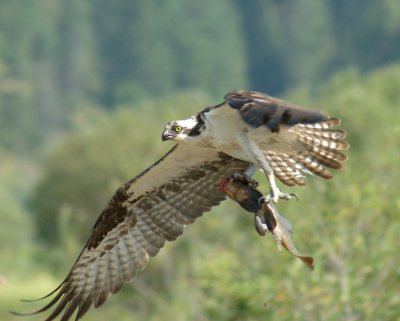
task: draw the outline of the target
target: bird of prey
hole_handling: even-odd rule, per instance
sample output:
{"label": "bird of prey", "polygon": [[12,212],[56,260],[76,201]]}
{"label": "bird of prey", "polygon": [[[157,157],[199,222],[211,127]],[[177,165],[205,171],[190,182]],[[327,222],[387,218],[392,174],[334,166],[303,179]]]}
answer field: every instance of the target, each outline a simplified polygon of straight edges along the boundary
{"label": "bird of prey", "polygon": [[281,192],[277,187],[274,176],[288,186],[305,185],[304,172],[330,179],[332,175],[327,168],[340,169],[346,156],[339,151],[348,148],[348,144],[342,140],[346,132],[332,128],[340,123],[337,118],[330,118],[320,111],[303,108],[258,92],[246,91],[234,91],[227,94],[222,103],[207,107],[188,119],[169,122],[162,133],[162,140],[176,142],[175,146],[163,157],[137,176],[123,185],[117,190],[100,215],[85,246],[67,276],[55,290],[44,298],[53,296],[50,302],[36,313],[52,309],[47,321],[53,320],[60,314],[63,321],[67,320],[76,312],[75,320],[80,319],[91,306],[98,307],[105,302],[109,294],[117,291],[147,265],[150,257],[155,256],[167,241],[173,241],[183,233],[184,227],[225,199],[225,194],[217,187],[220,177],[228,177],[235,173],[242,175],[251,172],[251,168],[260,168],[266,175],[271,189],[265,200],[277,203],[279,198],[290,199],[293,194]]}

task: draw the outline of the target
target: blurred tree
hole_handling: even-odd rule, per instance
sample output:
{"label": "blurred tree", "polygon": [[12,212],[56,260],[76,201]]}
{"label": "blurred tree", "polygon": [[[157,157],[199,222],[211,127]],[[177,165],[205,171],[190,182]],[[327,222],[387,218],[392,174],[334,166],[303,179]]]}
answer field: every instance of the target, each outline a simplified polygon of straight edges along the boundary
{"label": "blurred tree", "polygon": [[[31,215],[25,206],[25,202],[31,192],[33,183],[35,176],[35,167],[32,162],[22,160],[16,155],[0,148],[0,205],[0,255],[1,259],[0,270],[0,275],[6,271],[15,271],[18,269],[22,269],[28,265],[31,258],[31,252],[33,248],[33,238],[35,231]],[[13,256],[12,260],[5,259]],[[14,256],[17,251],[19,256]]]}
{"label": "blurred tree", "polygon": [[170,16],[167,27],[170,34],[170,45],[173,49],[174,63],[176,67],[175,78],[177,88],[201,88],[217,96],[221,96],[228,91],[239,88],[244,88],[248,87],[247,66],[245,54],[245,44],[239,18],[239,13],[232,1],[226,0],[216,2],[211,0],[196,2],[189,2],[182,0],[172,0],[166,9],[170,11]]}
{"label": "blurred tree", "polygon": [[271,0],[265,1],[238,1],[242,11],[244,28],[246,35],[250,68],[249,72],[252,88],[270,93],[277,94],[288,88],[302,84],[307,85],[316,84],[320,78],[326,76],[326,71],[332,58],[334,46],[331,28],[331,21],[326,1],[303,0],[294,2],[288,1],[275,1]]}
{"label": "blurred tree", "polygon": [[68,123],[69,116],[77,100],[81,102],[93,86],[89,79],[93,74],[88,58],[91,46],[86,23],[88,19],[85,15],[88,9],[84,2],[65,2],[58,0],[50,2],[43,0],[32,2],[19,2],[2,0],[0,4],[2,8],[0,15],[0,86],[0,127],[4,134],[0,136],[0,143],[11,149],[21,151],[27,150],[31,151],[55,132],[65,127]]}
{"label": "blurred tree", "polygon": [[252,89],[273,94],[280,92],[285,88],[285,81],[287,77],[284,62],[284,58],[281,54],[280,46],[283,37],[277,5],[274,1],[255,0],[250,2],[245,0],[239,0],[238,5],[240,9],[243,33],[245,34],[247,60],[248,62],[248,75],[250,82],[250,86]]}
{"label": "blurred tree", "polygon": [[[33,141],[35,137],[33,129],[34,125],[32,111],[27,107],[31,97],[32,87],[29,81],[31,63],[30,56],[31,52],[30,48],[33,31],[29,25],[24,23],[16,23],[16,21],[24,21],[31,22],[34,16],[33,9],[33,3],[2,0],[0,3],[2,10],[0,10],[0,144],[9,148],[24,148]],[[13,12],[12,16],[9,12]]]}
{"label": "blurred tree", "polygon": [[[333,181],[325,181],[308,177],[308,189],[296,189],[301,201],[280,204],[280,209],[295,227],[294,237],[299,249],[312,254],[316,261],[316,271],[311,276],[303,264],[286,253],[278,251],[270,234],[261,239],[254,230],[251,216],[244,215],[237,204],[226,202],[186,229],[184,236],[172,246],[167,246],[133,282],[134,291],[126,288],[115,300],[123,303],[120,309],[140,320],[160,320],[166,318],[188,320],[257,320],[267,316],[271,320],[393,320],[399,315],[400,298],[397,293],[399,257],[397,247],[400,205],[395,187],[400,179],[398,142],[400,117],[395,108],[400,104],[400,66],[394,65],[376,72],[367,77],[353,70],[341,73],[325,85],[314,99],[301,91],[296,99],[296,92],[291,92],[291,100],[326,109],[333,115],[342,118],[344,129],[348,130],[348,140],[352,144],[345,170],[337,174]],[[100,210],[118,185],[157,159],[168,147],[152,136],[161,129],[165,119],[175,119],[179,107],[189,114],[208,103],[210,99],[191,93],[195,100],[188,109],[188,97],[184,95],[174,99],[144,102],[135,112],[124,110],[94,120],[93,113],[78,113],[81,131],[65,140],[48,159],[46,169],[33,197],[37,230],[48,245],[59,236],[64,250],[66,241],[79,237],[72,255],[76,256]],[[94,318],[98,318],[100,312],[92,311]],[[261,190],[269,190],[262,185]]]}
{"label": "blurred tree", "polygon": [[[278,1],[274,0],[189,2],[184,0],[114,1],[44,0],[28,1],[0,0],[0,218],[1,268],[12,271],[22,266],[31,271],[33,255],[41,264],[58,265],[73,262],[101,209],[117,187],[160,157],[170,147],[159,142],[159,133],[165,121],[189,115],[216,100],[194,92],[175,96],[183,88],[200,88],[220,98],[226,90],[243,87],[279,94],[291,87],[301,89],[290,92],[290,100],[324,109],[342,118],[351,146],[347,168],[330,183],[309,178],[307,190],[295,190],[301,196],[299,203],[282,204],[282,209],[296,228],[294,236],[299,248],[316,256],[316,271],[311,278],[301,264],[287,255],[278,253],[271,238],[262,241],[252,230],[252,220],[237,207],[227,202],[186,230],[184,237],[172,246],[167,246],[134,283],[135,291],[128,289],[113,301],[117,309],[104,314],[106,306],[92,320],[113,319],[117,310],[118,320],[157,320],[168,319],[215,320],[269,319],[274,320],[393,320],[400,315],[398,239],[400,206],[396,188],[400,179],[398,168],[399,114],[395,107],[400,105],[400,66],[387,64],[400,59],[400,2],[396,0],[322,0]],[[28,206],[26,201],[38,170],[31,161],[48,146],[52,147]],[[42,252],[32,252],[34,233],[42,242]],[[101,109],[116,109],[121,105],[134,107],[105,113]],[[326,81],[328,75],[350,66],[347,70]],[[364,73],[382,65],[389,66],[368,75]],[[73,129],[74,134],[56,135],[63,131]],[[29,155],[30,161],[21,161],[20,154]],[[194,279],[199,290],[193,293]],[[14,292],[20,297],[20,285]],[[87,110],[92,103],[98,107]],[[30,282],[23,285],[34,289]]]}
{"label": "blurred tree", "polygon": [[9,0],[0,0],[0,144],[14,150],[33,153],[37,147],[52,143],[57,132],[68,130],[73,110],[86,103],[94,103],[109,109],[139,101],[150,97],[163,97],[181,89],[200,88],[218,96],[234,88],[248,88],[278,94],[289,88],[300,85],[317,88],[327,76],[339,69],[354,65],[364,72],[383,64],[399,60],[400,28],[400,3],[395,0],[374,1],[368,0],[342,1],[322,0],[318,2],[310,0],[288,1],[262,0],[232,2],[228,0],[195,2],[180,0],[157,1],[99,0],[93,1],[64,0],[24,2]]}
{"label": "blurred tree", "polygon": [[[100,48],[103,82],[106,89],[101,93],[102,103],[111,108],[121,103],[134,101],[141,97],[150,95],[158,97],[179,89],[198,88],[220,94],[233,88],[244,87],[247,83],[243,39],[239,23],[239,16],[233,3],[225,0],[217,2],[207,1],[189,3],[182,0],[172,0],[161,2],[153,0],[132,2],[120,0],[112,3],[108,1],[97,1],[94,10],[94,27]],[[230,19],[223,19],[226,15]]]}
{"label": "blurred tree", "polygon": [[54,77],[56,81],[58,90],[62,95],[61,102],[63,109],[71,109],[76,105],[91,99],[89,96],[94,94],[100,90],[99,78],[100,74],[98,56],[94,39],[94,35],[95,31],[92,27],[91,20],[93,8],[88,1],[71,0],[67,1],[63,0],[60,4],[58,16],[57,35],[57,45],[55,51],[56,68]]}
{"label": "blurred tree", "polygon": [[326,78],[326,72],[333,55],[334,44],[332,30],[332,23],[329,13],[326,0],[321,1],[307,0],[301,0],[296,2],[286,1],[277,2],[278,6],[278,13],[280,25],[283,31],[279,48],[284,59],[286,71],[286,88],[300,85],[305,86],[309,86],[318,84],[318,80]]}
{"label": "blurred tree", "polygon": [[400,9],[400,2],[389,0],[384,1],[362,0],[349,1],[341,0],[329,0],[331,16],[334,23],[335,40],[337,49],[332,70],[336,70],[344,65],[358,65],[362,71],[368,71],[380,65],[385,64],[399,60],[400,40],[400,25],[398,21]]}

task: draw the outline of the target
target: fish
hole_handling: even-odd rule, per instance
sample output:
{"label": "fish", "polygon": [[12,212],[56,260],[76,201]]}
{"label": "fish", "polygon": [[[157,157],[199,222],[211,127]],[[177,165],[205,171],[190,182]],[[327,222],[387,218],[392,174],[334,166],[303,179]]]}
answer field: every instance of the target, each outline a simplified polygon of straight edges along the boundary
{"label": "fish", "polygon": [[280,214],[272,202],[264,202],[260,209],[264,215],[267,226],[269,230],[272,234],[278,246],[278,249],[281,250],[283,246],[289,253],[298,258],[307,266],[312,270],[314,269],[314,261],[313,257],[304,255],[299,252],[296,247],[291,237],[293,230],[292,226],[289,221]]}
{"label": "fish", "polygon": [[244,175],[238,175],[236,174],[229,177],[221,177],[218,183],[218,187],[223,193],[236,202],[244,209],[248,212],[254,213],[255,229],[260,236],[265,236],[268,232],[272,234],[277,244],[279,250],[286,249],[289,253],[298,258],[308,267],[312,270],[314,267],[314,261],[313,257],[301,254],[295,246],[291,236],[293,229],[292,225],[284,216],[280,214],[273,202],[266,201],[262,193],[257,188],[258,182]]}

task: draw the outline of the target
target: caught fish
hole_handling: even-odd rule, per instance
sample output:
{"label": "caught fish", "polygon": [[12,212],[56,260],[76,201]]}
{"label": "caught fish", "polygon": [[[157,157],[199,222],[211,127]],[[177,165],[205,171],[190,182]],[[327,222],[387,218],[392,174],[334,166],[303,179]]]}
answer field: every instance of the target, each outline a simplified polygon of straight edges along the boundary
{"label": "caught fish", "polygon": [[300,253],[295,246],[291,236],[292,231],[292,227],[290,223],[278,212],[276,208],[272,203],[268,202],[264,202],[261,207],[261,211],[263,212],[266,223],[269,230],[273,235],[277,244],[279,250],[283,246],[288,252],[302,260],[311,270],[314,266],[314,259],[310,256],[306,256]]}
{"label": "caught fish", "polygon": [[272,202],[265,202],[263,194],[256,189],[258,183],[247,176],[234,175],[230,177],[222,177],[218,184],[220,190],[230,198],[237,202],[239,205],[247,211],[254,213],[256,230],[259,235],[264,236],[268,231],[272,234],[277,244],[279,250],[281,250],[283,246],[287,251],[301,260],[311,269],[315,266],[313,265],[314,259],[310,256],[302,255],[296,248],[291,237],[292,227],[289,221],[280,214]]}
{"label": "caught fish", "polygon": [[259,185],[256,181],[246,176],[236,174],[229,177],[222,177],[219,181],[218,186],[220,190],[230,198],[237,202],[240,206],[246,210],[246,211],[255,213],[260,210],[261,206],[259,200],[263,198],[263,194],[262,194],[255,188]]}

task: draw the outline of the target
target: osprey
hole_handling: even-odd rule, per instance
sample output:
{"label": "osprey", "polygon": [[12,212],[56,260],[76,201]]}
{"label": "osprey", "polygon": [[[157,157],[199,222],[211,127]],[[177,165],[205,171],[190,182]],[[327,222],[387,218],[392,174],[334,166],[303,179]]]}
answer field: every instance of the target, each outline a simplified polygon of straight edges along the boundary
{"label": "osprey", "polygon": [[327,168],[340,169],[346,157],[340,150],[347,149],[349,145],[342,140],[347,133],[334,127],[341,123],[337,118],[329,118],[325,113],[297,106],[258,92],[246,91],[234,91],[226,94],[224,102],[206,108],[188,119],[173,121],[167,124],[161,139],[174,141],[176,145],[163,157],[137,176],[120,187],[108,203],[95,223],[90,237],[66,278],[56,289],[44,298],[54,295],[53,299],[35,314],[53,308],[48,320],[52,320],[62,313],[62,320],[68,320],[76,310],[76,320],[80,319],[92,305],[96,308],[103,304],[110,293],[115,293],[147,265],[150,257],[155,256],[167,241],[173,241],[183,233],[185,225],[192,223],[200,216],[225,199],[225,194],[217,188],[220,177],[228,177],[234,174],[245,175],[259,168],[265,173],[270,187],[270,193],[266,198],[266,202],[276,202],[280,199],[290,199],[294,194],[280,192],[275,181],[275,177],[288,186],[305,185],[304,173],[313,174],[329,180],[332,176]]}

